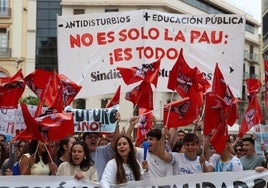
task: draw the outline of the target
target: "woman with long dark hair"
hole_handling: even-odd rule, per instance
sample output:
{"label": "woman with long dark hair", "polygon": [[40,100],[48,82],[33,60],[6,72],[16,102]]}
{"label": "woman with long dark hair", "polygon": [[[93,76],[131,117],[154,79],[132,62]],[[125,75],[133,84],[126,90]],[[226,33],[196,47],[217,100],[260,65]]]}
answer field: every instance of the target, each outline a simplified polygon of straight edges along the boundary
{"label": "woman with long dark hair", "polygon": [[31,141],[28,146],[24,148],[26,152],[21,157],[19,165],[20,169],[20,175],[55,175],[57,168],[56,164],[50,159],[47,147],[43,142],[36,140],[31,140]]}
{"label": "woman with long dark hair", "polygon": [[62,162],[59,166],[57,171],[57,175],[60,176],[73,176],[77,179],[83,179],[83,178],[87,179],[91,181],[97,181],[98,177],[96,169],[94,165],[94,163],[90,156],[89,150],[86,143],[82,141],[77,141],[75,142],[74,142],[71,148],[70,157],[68,162]]}
{"label": "woman with long dark hair", "polygon": [[57,155],[55,161],[56,165],[59,166],[62,162],[69,161],[70,156],[70,152],[72,144],[77,140],[72,136],[68,136],[60,140],[59,145],[57,151]]}
{"label": "woman with long dark hair", "polygon": [[137,181],[143,179],[144,175],[148,176],[148,168],[147,164],[143,164],[144,171],[136,158],[135,151],[133,144],[130,138],[124,135],[120,135],[117,139],[115,143],[115,158],[114,158],[108,162],[106,166],[100,182],[100,184],[102,188],[106,188],[110,187],[110,184],[119,184],[126,183],[132,181]]}

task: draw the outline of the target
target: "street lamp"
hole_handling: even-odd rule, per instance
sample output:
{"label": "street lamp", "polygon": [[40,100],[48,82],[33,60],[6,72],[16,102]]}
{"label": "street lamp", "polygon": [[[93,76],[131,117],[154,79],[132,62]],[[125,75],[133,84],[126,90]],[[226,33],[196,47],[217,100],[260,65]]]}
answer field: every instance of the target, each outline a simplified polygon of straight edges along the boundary
{"label": "street lamp", "polygon": [[17,72],[19,68],[19,64],[23,62],[24,60],[25,59],[21,57],[17,57],[15,60],[17,64],[16,69],[17,67]]}

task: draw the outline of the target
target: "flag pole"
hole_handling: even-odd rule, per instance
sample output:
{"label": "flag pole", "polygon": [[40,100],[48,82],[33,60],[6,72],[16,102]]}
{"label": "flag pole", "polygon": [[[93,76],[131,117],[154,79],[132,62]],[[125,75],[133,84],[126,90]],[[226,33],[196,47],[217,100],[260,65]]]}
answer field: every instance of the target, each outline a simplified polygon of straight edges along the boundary
{"label": "flag pole", "polygon": [[[166,122],[165,127],[167,127],[168,122],[170,114],[171,109],[171,105],[170,104],[168,111],[167,119]],[[173,90],[171,97],[171,103],[172,101],[174,96],[174,92]]]}

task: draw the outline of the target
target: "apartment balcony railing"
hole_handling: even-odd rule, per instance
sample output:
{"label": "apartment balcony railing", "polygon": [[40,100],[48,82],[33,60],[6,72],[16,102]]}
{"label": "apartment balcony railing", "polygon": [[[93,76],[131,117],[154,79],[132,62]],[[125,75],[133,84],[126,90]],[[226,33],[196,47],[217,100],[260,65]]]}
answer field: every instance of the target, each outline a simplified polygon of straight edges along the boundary
{"label": "apartment balcony railing", "polygon": [[3,17],[11,17],[11,8],[7,7],[0,7],[0,18]]}
{"label": "apartment balcony railing", "polygon": [[258,63],[259,57],[259,55],[255,53],[249,53],[248,51],[244,51],[244,59],[245,59],[252,62]]}
{"label": "apartment balcony railing", "polygon": [[252,78],[259,79],[260,79],[260,75],[255,74],[251,74],[247,72],[244,72],[243,75],[244,79]]}
{"label": "apartment balcony railing", "polygon": [[11,48],[0,48],[0,57],[11,57]]}

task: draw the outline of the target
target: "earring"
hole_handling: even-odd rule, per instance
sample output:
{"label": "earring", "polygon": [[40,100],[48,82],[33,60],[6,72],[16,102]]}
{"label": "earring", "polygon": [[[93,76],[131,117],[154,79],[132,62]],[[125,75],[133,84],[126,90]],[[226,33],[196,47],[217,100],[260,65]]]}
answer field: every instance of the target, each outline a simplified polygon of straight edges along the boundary
{"label": "earring", "polygon": [[86,160],[86,157],[84,157],[84,160]]}

